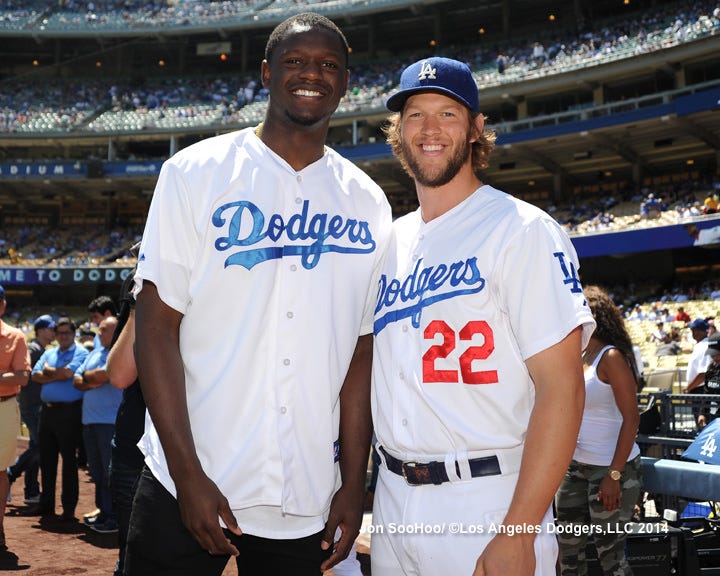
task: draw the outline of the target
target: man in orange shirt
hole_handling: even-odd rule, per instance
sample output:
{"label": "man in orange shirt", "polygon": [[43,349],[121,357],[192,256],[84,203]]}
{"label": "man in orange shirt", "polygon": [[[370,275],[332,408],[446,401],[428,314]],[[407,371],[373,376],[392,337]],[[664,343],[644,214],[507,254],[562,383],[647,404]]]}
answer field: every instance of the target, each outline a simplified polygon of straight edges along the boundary
{"label": "man in orange shirt", "polygon": [[[7,467],[14,463],[16,455],[16,440],[20,425],[20,417],[19,408],[16,397],[21,387],[27,384],[30,372],[30,363],[26,338],[22,332],[0,320],[0,551],[7,549],[3,524],[9,486]],[[0,318],[4,313],[6,308],[5,289],[0,285]]]}

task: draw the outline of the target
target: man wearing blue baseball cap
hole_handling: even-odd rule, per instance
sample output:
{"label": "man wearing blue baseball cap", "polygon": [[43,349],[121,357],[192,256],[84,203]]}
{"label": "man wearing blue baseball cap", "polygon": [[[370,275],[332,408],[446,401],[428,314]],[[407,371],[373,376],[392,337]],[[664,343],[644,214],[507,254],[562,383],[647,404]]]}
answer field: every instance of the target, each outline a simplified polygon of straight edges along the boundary
{"label": "man wearing blue baseball cap", "polygon": [[[29,504],[38,504],[40,499],[40,488],[38,480],[39,464],[39,421],[42,404],[40,396],[42,385],[30,378],[28,384],[22,388],[18,396],[21,419],[27,427],[29,434],[28,448],[20,455],[14,465],[8,468],[8,476],[11,484],[24,473],[24,503]],[[46,314],[38,317],[33,323],[35,336],[28,345],[31,367],[36,363],[55,337],[55,322],[52,316]]]}
{"label": "man wearing blue baseball cap", "polygon": [[464,63],[434,56],[417,62],[403,71],[399,90],[388,99],[387,106],[393,113],[386,135],[396,157],[415,182],[420,208],[394,222],[394,235],[382,271],[374,319],[373,416],[382,463],[374,504],[372,555],[373,576],[470,574],[526,576],[555,573],[557,545],[550,504],[572,458],[583,410],[584,388],[581,354],[595,327],[578,278],[578,259],[572,244],[557,222],[539,209],[481,182],[478,172],[487,167],[495,138],[480,110],[478,90],[470,69]]}
{"label": "man wearing blue baseball cap", "polygon": [[[0,319],[0,553],[7,549],[3,523],[9,487],[7,468],[14,461],[17,444],[17,435],[20,424],[20,416],[18,404],[16,398],[22,386],[26,385],[30,371],[30,364],[26,339],[22,331],[7,324]],[[7,306],[5,290],[0,285],[0,318],[4,315]]]}

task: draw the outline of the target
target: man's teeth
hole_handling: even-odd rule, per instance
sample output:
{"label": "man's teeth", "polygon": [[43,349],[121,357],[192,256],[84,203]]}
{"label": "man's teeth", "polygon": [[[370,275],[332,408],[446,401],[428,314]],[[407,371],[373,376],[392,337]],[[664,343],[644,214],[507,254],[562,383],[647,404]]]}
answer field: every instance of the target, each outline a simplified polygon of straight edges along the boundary
{"label": "man's teeth", "polygon": [[304,90],[296,90],[293,94],[300,96],[312,97],[316,97],[321,95],[318,91]]}
{"label": "man's teeth", "polygon": [[432,145],[426,144],[424,145],[423,146],[423,150],[426,151],[438,151],[442,150],[443,147],[440,145]]}

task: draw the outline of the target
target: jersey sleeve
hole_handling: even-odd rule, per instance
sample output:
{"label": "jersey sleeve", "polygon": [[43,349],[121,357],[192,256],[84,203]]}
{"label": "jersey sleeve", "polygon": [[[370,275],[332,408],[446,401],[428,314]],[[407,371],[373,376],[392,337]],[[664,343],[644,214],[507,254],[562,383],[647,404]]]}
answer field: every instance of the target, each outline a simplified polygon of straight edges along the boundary
{"label": "jersey sleeve", "polygon": [[374,325],[374,315],[378,294],[380,277],[385,259],[387,255],[392,224],[389,205],[385,204],[382,216],[379,221],[378,231],[376,243],[375,258],[371,280],[364,308],[360,334],[361,336],[373,333]]}
{"label": "jersey sleeve", "polygon": [[536,218],[521,227],[508,244],[504,254],[500,258],[501,305],[505,310],[518,343],[522,357],[526,359],[558,343],[579,325],[583,327],[583,348],[587,343],[596,325],[585,299],[578,273],[579,265],[576,251],[566,234],[550,218]]}
{"label": "jersey sleeve", "polygon": [[184,314],[189,301],[189,282],[198,240],[189,199],[189,190],[181,171],[172,161],[167,161],[162,167],[151,203],[140,249],[135,277],[135,297],[141,291],[144,280],[152,282],[157,288],[161,300],[170,307]]}

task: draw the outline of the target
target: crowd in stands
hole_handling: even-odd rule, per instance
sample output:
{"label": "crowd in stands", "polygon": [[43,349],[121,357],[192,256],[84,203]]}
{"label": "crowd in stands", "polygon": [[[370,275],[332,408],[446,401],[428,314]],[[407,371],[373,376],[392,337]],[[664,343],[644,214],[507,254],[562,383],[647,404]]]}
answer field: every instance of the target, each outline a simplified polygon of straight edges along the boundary
{"label": "crowd in stands", "polygon": [[[134,265],[136,258],[127,250],[141,239],[142,227],[138,225],[125,225],[119,223],[108,231],[97,225],[64,226],[54,227],[45,225],[21,226],[0,226],[0,266],[41,266]],[[693,221],[695,217],[715,213],[703,199],[717,199],[720,188],[720,181],[712,183],[693,180],[691,184],[657,187],[655,195],[660,200],[660,211],[658,217],[651,219],[642,216],[643,196],[636,196],[627,201],[618,200],[612,195],[592,199],[563,207],[553,205],[546,208],[571,236],[625,230],[640,227],[667,225]]]}
{"label": "crowd in stands", "polygon": [[109,231],[96,226],[78,227],[56,227],[36,225],[4,228],[0,241],[0,266],[22,266],[29,267],[46,266],[50,267],[108,265],[125,265],[134,264],[134,259],[129,253],[129,248],[140,239],[142,231],[138,226],[117,226]]}
{"label": "crowd in stands", "polygon": [[[263,116],[267,95],[251,77],[214,77],[130,80],[123,84],[102,80],[50,82],[41,86],[24,81],[6,80],[0,92],[0,132],[126,131],[159,128],[254,123]],[[478,84],[483,87],[559,73],[666,48],[717,33],[720,29],[720,7],[714,0],[687,2],[622,18],[580,33],[570,32],[546,42],[526,41],[510,46],[495,44],[443,48],[443,55],[467,62],[473,70]],[[52,14],[40,20],[50,22],[59,18],[74,20],[77,27],[111,18],[119,18],[134,26],[148,25],[163,26],[170,20],[201,22],[225,21],[234,14],[251,13],[252,0],[216,2],[184,1],[169,3],[159,0],[94,1],[60,0],[59,7],[49,2],[30,5],[6,0],[4,10],[0,10],[0,28],[19,14]],[[338,110],[339,114],[381,108],[384,100],[398,84],[400,73],[406,63],[420,58],[425,54],[414,52],[394,56],[392,60],[361,64],[353,72],[349,90]],[[324,3],[313,3],[314,10]]]}
{"label": "crowd in stands", "polygon": [[570,235],[578,235],[607,232],[633,228],[674,224],[708,214],[714,214],[712,206],[720,191],[720,182],[701,178],[690,180],[684,183],[653,187],[653,192],[646,188],[636,195],[629,191],[624,197],[616,198],[613,194],[587,198],[563,208],[553,205],[547,209]]}

